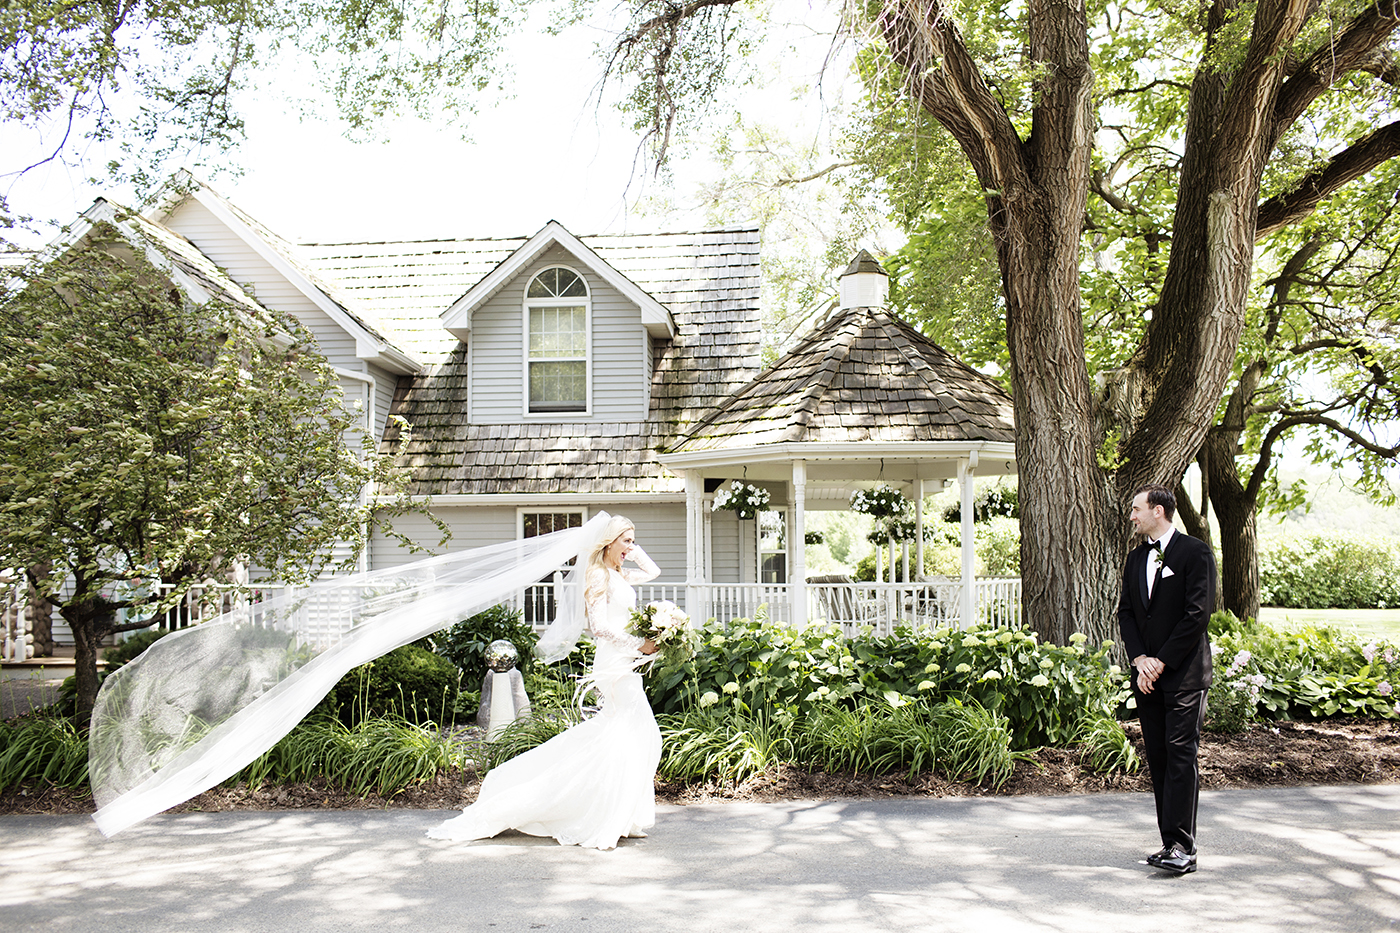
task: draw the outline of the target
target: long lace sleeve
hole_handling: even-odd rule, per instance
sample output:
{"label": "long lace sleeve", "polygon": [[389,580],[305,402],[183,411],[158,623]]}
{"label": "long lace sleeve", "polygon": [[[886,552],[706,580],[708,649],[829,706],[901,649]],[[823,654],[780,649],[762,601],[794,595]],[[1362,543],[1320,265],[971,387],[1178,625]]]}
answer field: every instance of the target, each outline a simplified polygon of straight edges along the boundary
{"label": "long lace sleeve", "polygon": [[633,586],[655,579],[661,572],[659,566],[638,546],[634,546],[629,555],[629,559],[636,563],[636,568],[624,568],[621,572],[625,580]]}
{"label": "long lace sleeve", "polygon": [[605,641],[623,650],[635,652],[639,652],[645,640],[640,637],[625,632],[626,616],[619,620],[609,610],[608,602],[612,595],[611,581],[605,580],[602,587],[588,587],[595,593],[586,600],[585,607],[588,628],[595,640]]}

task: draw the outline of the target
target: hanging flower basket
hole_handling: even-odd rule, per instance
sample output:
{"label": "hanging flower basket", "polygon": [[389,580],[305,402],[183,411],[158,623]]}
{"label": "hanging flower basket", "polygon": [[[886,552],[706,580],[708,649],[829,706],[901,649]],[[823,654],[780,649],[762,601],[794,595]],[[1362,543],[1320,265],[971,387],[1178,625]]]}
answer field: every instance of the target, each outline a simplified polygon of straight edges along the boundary
{"label": "hanging flower basket", "polygon": [[851,506],[854,511],[879,519],[890,518],[902,514],[908,506],[908,500],[900,491],[889,485],[883,485],[865,490],[858,490],[851,496]]}
{"label": "hanging flower basket", "polygon": [[735,482],[727,489],[721,488],[716,494],[713,504],[714,510],[726,510],[735,512],[739,520],[755,519],[760,511],[766,509],[771,500],[771,495],[767,490],[752,484]]}

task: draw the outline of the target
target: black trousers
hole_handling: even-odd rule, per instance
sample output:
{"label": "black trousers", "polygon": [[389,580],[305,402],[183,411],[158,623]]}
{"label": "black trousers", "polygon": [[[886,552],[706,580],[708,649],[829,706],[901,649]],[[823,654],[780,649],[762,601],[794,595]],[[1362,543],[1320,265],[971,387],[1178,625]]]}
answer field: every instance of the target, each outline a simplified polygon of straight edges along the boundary
{"label": "black trousers", "polygon": [[1206,690],[1167,692],[1157,690],[1147,696],[1135,691],[1148,765],[1153,784],[1158,824],[1164,846],[1179,845],[1188,853],[1196,852],[1196,828],[1199,790],[1198,747],[1206,711]]}

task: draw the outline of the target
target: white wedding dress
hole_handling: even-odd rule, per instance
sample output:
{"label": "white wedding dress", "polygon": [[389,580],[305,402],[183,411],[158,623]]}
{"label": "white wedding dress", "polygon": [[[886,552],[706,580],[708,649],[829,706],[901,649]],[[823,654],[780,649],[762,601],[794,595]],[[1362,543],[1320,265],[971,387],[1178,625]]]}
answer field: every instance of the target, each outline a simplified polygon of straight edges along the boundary
{"label": "white wedding dress", "polygon": [[601,699],[601,711],[539,746],[492,769],[483,780],[478,799],[460,815],[427,832],[432,838],[462,841],[488,838],[510,829],[537,836],[553,836],[560,844],[606,849],[614,848],[621,837],[642,835],[654,822],[655,810],[653,781],[661,750],[661,737],[636,668],[643,639],[625,632],[637,600],[632,584],[645,582],[660,574],[655,564],[637,547],[631,554],[639,569],[608,570],[604,596],[586,603],[586,623],[597,645],[594,665],[588,680]]}

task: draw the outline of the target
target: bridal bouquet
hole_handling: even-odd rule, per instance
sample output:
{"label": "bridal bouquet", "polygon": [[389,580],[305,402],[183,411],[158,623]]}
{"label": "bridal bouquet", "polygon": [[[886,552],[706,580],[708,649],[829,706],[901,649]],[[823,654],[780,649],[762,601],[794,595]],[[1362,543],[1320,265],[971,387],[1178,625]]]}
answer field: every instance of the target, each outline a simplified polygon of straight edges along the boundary
{"label": "bridal bouquet", "polygon": [[696,637],[689,625],[689,616],[670,601],[651,602],[641,609],[632,610],[628,632],[639,637],[651,639],[657,646],[656,657],[663,667],[670,667],[688,660],[696,652]]}

